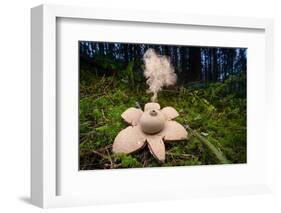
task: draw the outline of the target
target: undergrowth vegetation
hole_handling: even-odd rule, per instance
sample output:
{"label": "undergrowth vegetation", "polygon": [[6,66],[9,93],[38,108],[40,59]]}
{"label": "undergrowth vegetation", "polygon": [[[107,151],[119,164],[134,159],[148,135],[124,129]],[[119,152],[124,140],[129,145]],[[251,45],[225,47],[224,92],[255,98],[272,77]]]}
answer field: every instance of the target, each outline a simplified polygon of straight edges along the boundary
{"label": "undergrowth vegetation", "polygon": [[[86,67],[80,69],[80,111],[79,115],[80,123],[80,142],[79,146],[80,158],[80,169],[83,170],[116,168],[131,168],[169,166],[200,165],[219,164],[221,163],[205,144],[197,137],[190,133],[187,140],[165,143],[166,149],[166,159],[164,163],[159,163],[149,152],[148,147],[129,155],[116,155],[111,152],[112,144],[117,134],[128,125],[122,120],[121,115],[128,107],[143,107],[145,103],[149,102],[150,95],[146,92],[147,87],[140,71],[133,71],[134,65],[134,61],[125,68],[124,72],[114,72],[109,74],[101,74],[89,69]],[[246,163],[246,78],[242,75],[237,76],[230,76],[226,81],[213,83],[203,84],[198,83],[187,85],[182,85],[164,90],[159,94],[158,101],[161,107],[172,106],[178,111],[180,115],[176,120],[183,125],[187,124],[194,130],[216,147],[227,159],[231,163]]]}

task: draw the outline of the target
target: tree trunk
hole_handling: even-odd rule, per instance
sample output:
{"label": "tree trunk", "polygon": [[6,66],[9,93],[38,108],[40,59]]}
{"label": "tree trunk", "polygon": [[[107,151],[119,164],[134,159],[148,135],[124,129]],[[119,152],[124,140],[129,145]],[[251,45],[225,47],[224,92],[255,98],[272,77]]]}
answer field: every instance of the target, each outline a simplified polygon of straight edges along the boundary
{"label": "tree trunk", "polygon": [[179,61],[178,54],[178,47],[174,47],[174,52],[173,50],[175,58],[174,59],[174,65],[175,71],[178,75],[179,68],[178,70],[178,59]]}
{"label": "tree trunk", "polygon": [[218,70],[217,55],[217,48],[213,48],[212,50],[213,60],[213,81],[217,81],[218,79]]}
{"label": "tree trunk", "polygon": [[187,48],[185,47],[181,47],[180,51],[181,55],[181,81],[185,83],[186,82],[188,82],[188,76],[187,61]]}
{"label": "tree trunk", "polygon": [[104,55],[104,43],[99,43],[99,53],[102,55]]}
{"label": "tree trunk", "polygon": [[169,48],[170,47],[166,46],[164,48],[165,51],[165,55],[167,56],[171,55],[169,53]]}
{"label": "tree trunk", "polygon": [[124,50],[123,48],[124,54],[124,59],[125,63],[129,64],[128,63],[129,59],[128,52],[128,44],[124,44]]}
{"label": "tree trunk", "polygon": [[201,63],[201,51],[200,53],[201,48],[195,47],[191,47],[190,50],[190,61],[189,59],[190,67],[190,76],[189,80],[192,82],[200,81]]}

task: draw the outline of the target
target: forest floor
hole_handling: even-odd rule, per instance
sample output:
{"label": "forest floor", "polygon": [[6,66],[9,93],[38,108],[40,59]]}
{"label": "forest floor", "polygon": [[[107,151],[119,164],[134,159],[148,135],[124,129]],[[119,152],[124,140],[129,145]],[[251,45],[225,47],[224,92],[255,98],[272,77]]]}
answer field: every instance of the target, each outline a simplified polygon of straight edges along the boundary
{"label": "forest floor", "polygon": [[[202,138],[210,144],[227,159],[227,163],[246,163],[246,78],[232,76],[223,83],[197,84],[181,86],[161,91],[159,95],[158,101],[161,107],[170,106],[174,107],[180,114],[175,120],[183,125],[187,125],[197,134],[189,134],[189,139],[165,144],[166,150],[166,159],[164,163],[158,162],[150,153],[147,146],[134,154],[126,155],[116,155],[111,152],[113,141],[117,134],[123,129],[128,126],[120,116],[127,108],[139,106],[143,109],[144,104],[148,102],[151,95],[146,93],[146,85],[143,79],[139,80],[131,75],[123,76],[112,75],[108,76],[104,75],[97,75],[92,72],[85,70],[80,70],[80,142],[79,146],[80,158],[80,170],[104,169],[117,168],[128,168],[200,165],[221,164],[223,163],[206,144],[202,142]],[[241,80],[244,88],[240,93]]]}

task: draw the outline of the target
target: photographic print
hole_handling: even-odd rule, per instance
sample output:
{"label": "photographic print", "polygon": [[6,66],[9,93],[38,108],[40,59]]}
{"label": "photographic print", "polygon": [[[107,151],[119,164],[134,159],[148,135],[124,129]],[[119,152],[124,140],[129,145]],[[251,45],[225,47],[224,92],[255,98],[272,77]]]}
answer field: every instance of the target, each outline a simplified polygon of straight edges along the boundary
{"label": "photographic print", "polygon": [[79,41],[79,170],[132,168],[185,166],[228,164],[239,164],[247,162],[247,61],[247,48],[233,47],[212,47],[154,44],[144,44],[84,41]]}

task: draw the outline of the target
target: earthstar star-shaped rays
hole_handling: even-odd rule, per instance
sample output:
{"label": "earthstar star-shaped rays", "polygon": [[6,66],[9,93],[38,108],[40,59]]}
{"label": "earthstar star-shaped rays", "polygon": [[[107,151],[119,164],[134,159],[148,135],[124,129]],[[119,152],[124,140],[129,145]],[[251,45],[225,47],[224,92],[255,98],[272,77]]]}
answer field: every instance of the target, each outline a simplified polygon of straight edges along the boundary
{"label": "earthstar star-shaped rays", "polygon": [[188,134],[186,130],[182,125],[177,122],[172,120],[179,115],[177,111],[172,107],[165,107],[161,109],[159,103],[147,103],[144,108],[144,112],[143,110],[132,107],[123,112],[121,116],[125,121],[131,125],[124,129],[119,132],[114,141],[112,151],[115,153],[120,153],[129,154],[134,152],[142,148],[147,144],[151,153],[155,158],[161,162],[165,162],[165,147],[164,142],[171,141],[182,140],[186,139]]}

